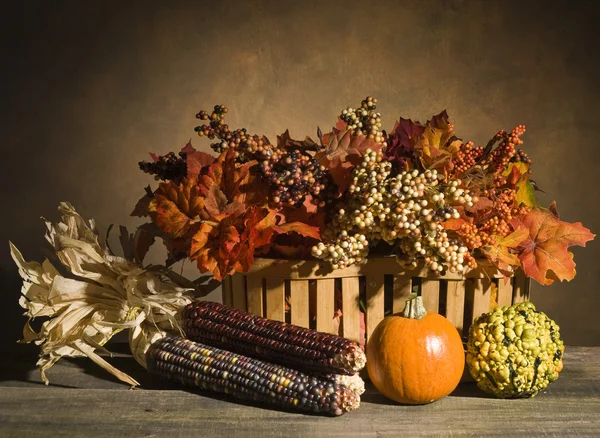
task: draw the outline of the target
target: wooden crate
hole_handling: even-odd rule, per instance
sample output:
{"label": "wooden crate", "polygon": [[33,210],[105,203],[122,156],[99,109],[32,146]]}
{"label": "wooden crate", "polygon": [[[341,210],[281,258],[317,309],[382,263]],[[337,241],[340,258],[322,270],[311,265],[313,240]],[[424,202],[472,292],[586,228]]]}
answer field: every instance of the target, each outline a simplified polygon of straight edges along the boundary
{"label": "wooden crate", "polygon": [[[228,276],[223,283],[223,303],[262,316],[340,335],[360,342],[361,298],[365,306],[366,340],[385,315],[402,311],[406,300],[413,290],[422,296],[426,309],[431,312],[437,312],[447,317],[465,338],[474,318],[490,310],[494,291],[497,303],[501,306],[529,300],[529,280],[519,272],[505,283],[501,274],[482,261],[478,268],[463,275],[449,273],[443,277],[432,277],[426,268],[405,272],[392,257],[368,259],[367,263],[333,271],[325,263],[315,260],[301,261],[262,259],[256,259],[249,273]],[[338,330],[334,319],[336,308],[341,308],[343,315]],[[290,310],[286,313],[286,300]]]}

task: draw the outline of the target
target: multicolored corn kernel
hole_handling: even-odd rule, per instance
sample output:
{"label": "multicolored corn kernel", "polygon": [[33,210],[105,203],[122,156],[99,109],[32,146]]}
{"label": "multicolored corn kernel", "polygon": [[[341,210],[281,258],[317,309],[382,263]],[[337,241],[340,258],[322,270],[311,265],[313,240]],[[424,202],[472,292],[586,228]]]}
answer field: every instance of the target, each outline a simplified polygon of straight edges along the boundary
{"label": "multicolored corn kernel", "polygon": [[183,327],[187,337],[193,340],[229,350],[242,354],[312,372],[353,375],[366,365],[366,357],[358,343],[336,335],[320,332],[306,328],[260,317],[216,302],[198,301],[186,306],[183,313]]}
{"label": "multicolored corn kernel", "polygon": [[276,405],[288,409],[339,416],[358,407],[360,403],[360,396],[354,391],[346,386],[327,379],[314,377],[298,371],[195,342],[181,337],[167,337],[154,342],[147,353],[147,362],[149,372],[171,380],[178,381],[185,385],[215,392],[228,394],[238,399],[249,400]]}

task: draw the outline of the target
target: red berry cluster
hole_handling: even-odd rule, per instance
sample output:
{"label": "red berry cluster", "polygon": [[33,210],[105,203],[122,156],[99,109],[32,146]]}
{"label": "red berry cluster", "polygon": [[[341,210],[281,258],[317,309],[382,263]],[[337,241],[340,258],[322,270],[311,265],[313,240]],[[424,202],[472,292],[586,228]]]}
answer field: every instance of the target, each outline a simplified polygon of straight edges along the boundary
{"label": "red berry cluster", "polygon": [[452,160],[453,167],[449,178],[454,179],[460,178],[460,176],[476,165],[483,155],[483,148],[479,146],[475,146],[473,142],[471,141],[462,144]]}

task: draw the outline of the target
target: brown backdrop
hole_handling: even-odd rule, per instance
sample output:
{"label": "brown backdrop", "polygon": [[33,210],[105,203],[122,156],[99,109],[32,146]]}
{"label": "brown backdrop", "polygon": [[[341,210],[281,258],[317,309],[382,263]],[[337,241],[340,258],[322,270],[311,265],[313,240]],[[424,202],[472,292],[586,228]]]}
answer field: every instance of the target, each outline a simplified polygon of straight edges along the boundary
{"label": "brown backdrop", "polygon": [[[85,215],[103,224],[137,224],[127,216],[151,179],[137,170],[137,162],[149,151],[162,153],[180,148],[192,137],[196,111],[222,102],[230,107],[230,123],[273,138],[288,127],[294,136],[314,135],[317,125],[331,127],[340,109],[369,95],[378,96],[388,130],[399,115],[422,120],[446,108],[461,137],[484,144],[498,129],[511,129],[522,122],[528,126],[524,147],[535,160],[534,178],[546,193],[538,196],[544,205],[557,200],[563,219],[582,222],[596,232],[600,229],[600,204],[597,185],[600,156],[597,133],[600,95],[597,48],[593,43],[600,17],[592,1],[326,1],[279,1],[111,2],[15,2],[2,6],[2,150],[1,169],[2,203],[0,243],[12,238],[29,258],[38,257],[43,231],[40,215],[55,219],[57,202],[68,199]],[[568,344],[600,345],[600,326],[597,322],[600,246],[594,241],[585,249],[575,248],[578,275],[573,282],[533,288],[533,301],[559,323]],[[18,284],[6,245],[0,253],[3,281],[3,316],[13,320],[6,339],[19,336]],[[194,145],[206,148],[206,143],[194,136]]]}

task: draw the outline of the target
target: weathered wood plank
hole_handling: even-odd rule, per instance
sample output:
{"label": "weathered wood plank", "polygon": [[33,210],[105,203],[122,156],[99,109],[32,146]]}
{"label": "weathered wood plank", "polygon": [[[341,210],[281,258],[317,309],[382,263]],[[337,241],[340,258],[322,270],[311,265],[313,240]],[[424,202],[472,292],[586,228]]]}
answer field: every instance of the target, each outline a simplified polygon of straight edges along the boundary
{"label": "weathered wood plank", "polygon": [[497,302],[500,307],[506,306],[510,306],[512,304],[513,290],[513,278],[506,280],[506,283],[504,279],[498,279],[498,291]]}
{"label": "weathered wood plank", "polygon": [[233,296],[232,289],[233,289],[232,285],[231,276],[228,276],[223,280],[222,285],[222,303],[228,306],[232,306],[233,304]]}
{"label": "weathered wood plank", "polygon": [[370,274],[366,276],[366,331],[367,343],[371,334],[375,328],[384,317],[385,313],[384,304],[384,275],[383,274]]}
{"label": "weathered wood plank", "polygon": [[394,314],[402,312],[409,297],[412,291],[412,278],[409,276],[395,276],[393,280],[393,299],[392,310]]}
{"label": "weathered wood plank", "polygon": [[359,277],[348,277],[341,280],[342,294],[342,309],[343,331],[342,336],[355,341],[360,342],[360,320],[359,297]]}
{"label": "weathered wood plank", "polygon": [[[130,390],[124,385],[117,385],[112,389],[95,389],[102,380],[101,373],[84,373],[77,364],[90,364],[89,360],[78,360],[73,363],[61,361],[49,373],[56,385],[72,385],[78,374],[78,389],[39,385],[39,379],[34,382],[0,381],[0,436],[47,436],[66,437],[92,434],[96,437],[129,436],[164,436],[183,437],[200,435],[207,436],[279,437],[312,436],[342,437],[407,436],[442,436],[545,437],[549,436],[572,437],[600,437],[600,348],[567,347],[564,369],[559,379],[545,392],[532,399],[514,400],[501,400],[485,397],[474,384],[461,384],[452,395],[432,404],[423,406],[404,406],[389,402],[368,384],[360,408],[337,419],[270,409],[265,406],[236,401],[224,396],[188,390],[171,383],[168,389]],[[473,412],[485,417],[485,421],[475,421]],[[146,374],[139,366],[138,373]],[[26,386],[10,387],[18,383]]]}
{"label": "weathered wood plank", "polygon": [[259,316],[263,316],[263,279],[258,275],[248,275],[246,278],[247,302],[248,312]]}
{"label": "weathered wood plank", "polygon": [[232,306],[235,308],[246,311],[247,309],[246,286],[246,277],[241,274],[237,273],[231,276],[232,295]]}
{"label": "weathered wood plank", "polygon": [[472,321],[483,313],[489,312],[491,299],[491,280],[487,279],[470,279],[466,281],[470,283],[473,290],[472,317]]}
{"label": "weathered wood plank", "polygon": [[331,278],[321,279],[317,280],[316,293],[317,300],[316,303],[316,330],[331,333],[335,333],[333,322],[335,309],[334,305],[335,295],[335,279]]}
{"label": "weathered wood plank", "polygon": [[291,318],[291,323],[297,325],[305,327],[309,327],[309,287],[308,280],[290,280],[290,296]]}
{"label": "weathered wood plank", "polygon": [[283,279],[278,279],[266,278],[266,318],[279,321],[285,321],[285,287]]}
{"label": "weathered wood plank", "polygon": [[440,282],[437,280],[429,280],[423,279],[421,287],[421,295],[423,300],[423,304],[427,312],[435,313],[439,313],[439,304]]}
{"label": "weathered wood plank", "polygon": [[446,317],[457,329],[462,335],[463,331],[463,327],[465,299],[465,280],[459,280],[457,281],[448,281],[447,286],[446,313]]}
{"label": "weathered wood plank", "polygon": [[526,277],[521,271],[517,271],[514,278],[513,285],[513,303],[517,303],[524,302],[529,300],[530,279]]}

